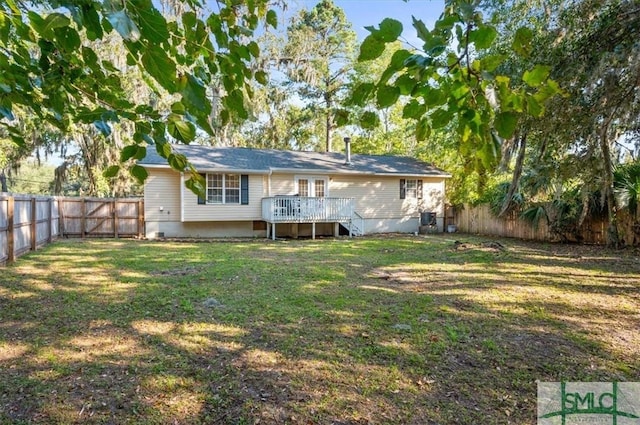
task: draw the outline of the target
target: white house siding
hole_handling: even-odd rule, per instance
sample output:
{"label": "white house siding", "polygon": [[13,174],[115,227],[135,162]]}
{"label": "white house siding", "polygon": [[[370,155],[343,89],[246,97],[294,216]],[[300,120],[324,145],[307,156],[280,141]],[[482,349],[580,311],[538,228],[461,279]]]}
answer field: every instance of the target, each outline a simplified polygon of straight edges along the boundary
{"label": "white house siding", "polygon": [[275,173],[270,176],[271,182],[271,196],[284,195],[295,195],[295,174],[287,174]]}
{"label": "white house siding", "polygon": [[149,174],[144,186],[144,203],[145,209],[144,213],[146,222],[171,222],[180,221],[181,213],[180,197],[181,183],[180,174],[174,171],[166,169],[147,168]]}
{"label": "white house siding", "polygon": [[[436,212],[442,230],[442,219],[444,212],[444,178],[439,178],[395,176],[391,177],[381,176],[351,176],[342,175],[330,177],[330,196],[355,198],[355,211],[365,218],[365,233],[392,232],[412,232],[418,230],[420,212]],[[400,199],[400,178],[413,179],[419,179],[423,181],[423,199]]]}
{"label": "white house siding", "polygon": [[228,221],[231,219],[235,221],[252,220],[261,220],[261,199],[265,196],[264,191],[263,175],[253,174],[248,175],[249,189],[249,205],[231,204],[198,204],[197,196],[192,192],[186,188],[182,191],[184,199],[184,205],[183,222],[192,222]]}

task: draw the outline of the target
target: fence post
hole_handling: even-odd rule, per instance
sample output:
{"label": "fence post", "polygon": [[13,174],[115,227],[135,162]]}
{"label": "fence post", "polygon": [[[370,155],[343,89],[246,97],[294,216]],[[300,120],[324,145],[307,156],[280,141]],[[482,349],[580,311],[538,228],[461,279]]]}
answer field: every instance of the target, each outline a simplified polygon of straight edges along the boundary
{"label": "fence post", "polygon": [[142,200],[139,200],[138,203],[138,239],[142,239],[144,231],[144,205]]}
{"label": "fence post", "polygon": [[52,212],[53,207],[52,198],[48,198],[47,201],[48,210],[47,231],[47,243],[51,243],[52,239],[53,216],[53,210]]}
{"label": "fence post", "polygon": [[35,197],[32,197],[30,201],[31,207],[30,235],[30,239],[31,251],[35,251],[37,247],[37,201]]}
{"label": "fence post", "polygon": [[81,238],[84,239],[85,238],[86,224],[86,199],[82,197],[81,204],[81,230],[80,228]]}
{"label": "fence post", "polygon": [[7,255],[8,253],[7,263],[15,261],[14,244],[14,197],[10,195],[7,199],[8,203],[7,210]]}
{"label": "fence post", "polygon": [[113,222],[114,234],[114,238],[118,238],[119,236],[118,228],[119,224],[118,215],[118,208],[117,201],[118,200],[114,199],[112,204],[113,212]]}

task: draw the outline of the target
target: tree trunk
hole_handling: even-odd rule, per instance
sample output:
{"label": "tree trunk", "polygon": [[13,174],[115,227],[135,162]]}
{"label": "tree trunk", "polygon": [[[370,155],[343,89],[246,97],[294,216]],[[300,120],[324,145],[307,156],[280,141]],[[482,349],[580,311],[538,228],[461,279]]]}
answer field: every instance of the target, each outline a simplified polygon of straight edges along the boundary
{"label": "tree trunk", "polygon": [[607,205],[608,222],[607,237],[607,245],[612,246],[617,248],[621,246],[617,224],[617,218],[615,200],[613,189],[613,168],[611,160],[611,154],[607,136],[611,118],[609,118],[603,125],[600,136],[600,147],[601,149],[604,169],[603,190]]}
{"label": "tree trunk", "polygon": [[0,192],[8,192],[7,180],[6,177],[5,172],[4,170],[0,170]]}
{"label": "tree trunk", "polygon": [[331,113],[332,100],[329,93],[325,93],[324,98],[325,98],[326,112],[326,133],[325,146],[326,152],[331,152],[332,150],[331,135],[332,137],[332,125],[333,125]]}
{"label": "tree trunk", "polygon": [[513,196],[519,184],[520,178],[522,174],[527,140],[527,134],[526,132],[521,136],[516,136],[519,141],[519,149],[515,167],[513,174],[512,180],[505,198],[500,212],[498,216],[503,217],[506,213],[510,211],[513,206]]}

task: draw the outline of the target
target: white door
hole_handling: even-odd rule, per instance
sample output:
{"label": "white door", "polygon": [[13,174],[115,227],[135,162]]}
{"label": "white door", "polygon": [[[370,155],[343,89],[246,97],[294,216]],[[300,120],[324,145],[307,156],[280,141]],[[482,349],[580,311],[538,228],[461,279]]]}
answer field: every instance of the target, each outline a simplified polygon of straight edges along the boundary
{"label": "white door", "polygon": [[316,177],[302,176],[295,178],[296,187],[297,195],[303,197],[316,197],[321,198],[327,196],[328,188],[328,179],[325,177]]}
{"label": "white door", "polygon": [[326,214],[324,202],[323,198],[327,196],[328,183],[328,179],[324,177],[304,176],[300,176],[295,178],[296,187],[297,193],[300,198],[300,210],[303,216],[307,217],[310,219],[319,220],[324,218]]}

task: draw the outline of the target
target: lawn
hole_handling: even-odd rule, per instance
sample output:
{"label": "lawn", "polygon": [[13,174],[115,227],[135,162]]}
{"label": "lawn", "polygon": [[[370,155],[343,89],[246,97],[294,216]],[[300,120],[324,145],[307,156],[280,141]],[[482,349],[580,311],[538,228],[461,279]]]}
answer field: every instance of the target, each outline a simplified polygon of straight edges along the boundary
{"label": "lawn", "polygon": [[247,240],[206,243],[108,240],[59,241],[0,270],[0,424],[44,423],[175,424],[536,424],[536,381],[640,381],[640,262],[637,252],[500,240],[503,246],[482,244],[486,239],[457,235],[466,244],[457,244],[448,236],[383,236],[370,238],[284,241]]}

